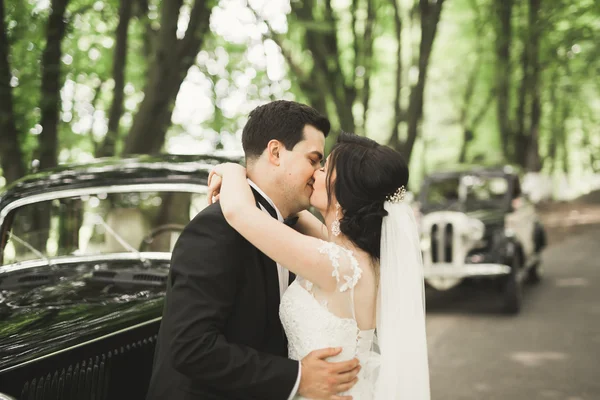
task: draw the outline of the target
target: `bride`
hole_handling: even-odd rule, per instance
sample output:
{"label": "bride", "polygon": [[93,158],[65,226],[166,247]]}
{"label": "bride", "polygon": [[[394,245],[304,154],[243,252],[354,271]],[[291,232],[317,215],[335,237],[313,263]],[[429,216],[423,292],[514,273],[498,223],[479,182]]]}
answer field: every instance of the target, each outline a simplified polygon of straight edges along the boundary
{"label": "bride", "polygon": [[324,224],[307,211],[301,212],[293,229],[279,222],[256,207],[255,199],[247,182],[245,168],[236,164],[219,164],[209,175],[209,202],[218,199],[225,217],[229,224],[262,252],[298,276],[285,293],[280,304],[280,317],[288,338],[289,358],[300,360],[313,350],[329,347],[342,347],[342,352],[330,361],[359,359],[362,367],[356,385],[345,394],[355,399],[400,400],[429,400],[430,396],[425,321],[424,283],[418,233],[412,209],[403,200],[408,179],[408,168],[400,153],[364,137],[342,133],[323,167],[315,172],[311,205],[323,215]]}

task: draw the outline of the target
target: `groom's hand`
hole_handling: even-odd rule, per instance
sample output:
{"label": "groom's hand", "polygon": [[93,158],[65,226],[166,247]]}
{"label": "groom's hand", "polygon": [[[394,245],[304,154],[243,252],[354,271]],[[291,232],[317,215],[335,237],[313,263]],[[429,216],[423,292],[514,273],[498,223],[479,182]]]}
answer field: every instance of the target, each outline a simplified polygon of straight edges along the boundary
{"label": "groom's hand", "polygon": [[309,398],[339,400],[351,400],[352,396],[338,396],[337,393],[345,392],[354,386],[357,381],[357,375],[361,368],[357,359],[341,362],[329,362],[325,359],[338,355],[341,352],[342,348],[328,348],[326,349],[316,350],[307,355],[301,362],[302,366],[300,383],[298,393],[304,397]]}

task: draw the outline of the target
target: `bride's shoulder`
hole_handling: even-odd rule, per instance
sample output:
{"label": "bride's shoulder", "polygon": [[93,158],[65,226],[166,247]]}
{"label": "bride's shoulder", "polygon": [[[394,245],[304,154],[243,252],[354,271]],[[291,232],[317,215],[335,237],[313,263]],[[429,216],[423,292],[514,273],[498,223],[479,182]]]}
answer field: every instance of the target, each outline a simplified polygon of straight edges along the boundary
{"label": "bride's shoulder", "polygon": [[319,239],[319,244],[318,249],[319,253],[326,255],[329,258],[332,269],[332,277],[336,279],[338,290],[342,292],[355,287],[362,275],[362,269],[353,251],[332,242],[329,242]]}

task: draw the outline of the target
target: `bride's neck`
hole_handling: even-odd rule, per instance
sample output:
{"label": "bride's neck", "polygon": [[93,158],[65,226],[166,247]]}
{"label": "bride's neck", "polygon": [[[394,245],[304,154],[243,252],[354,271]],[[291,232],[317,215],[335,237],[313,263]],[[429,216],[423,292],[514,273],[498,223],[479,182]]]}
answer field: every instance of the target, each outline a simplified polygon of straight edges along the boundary
{"label": "bride's neck", "polygon": [[342,233],[337,236],[333,235],[331,232],[330,226],[328,229],[329,235],[329,241],[338,245],[344,248],[352,251],[355,253],[360,252],[364,251],[358,247],[351,239]]}
{"label": "bride's neck", "polygon": [[348,237],[343,234],[337,235],[339,236],[335,236],[330,232],[329,237],[329,241],[350,250],[357,250],[358,248]]}
{"label": "bride's neck", "polygon": [[337,236],[333,235],[331,228],[332,225],[335,220],[335,212],[325,213],[321,212],[328,234],[328,241],[336,244],[344,248],[352,251],[356,255],[364,255],[365,259],[370,259],[372,267],[378,267],[378,260],[374,259],[364,250],[355,244],[349,237],[342,233]]}
{"label": "bride's neck", "polygon": [[336,219],[335,212],[329,211],[331,212],[321,212],[328,234],[328,241],[349,249],[354,250],[356,246],[352,242],[351,240],[342,233],[337,236],[333,235],[331,227]]}

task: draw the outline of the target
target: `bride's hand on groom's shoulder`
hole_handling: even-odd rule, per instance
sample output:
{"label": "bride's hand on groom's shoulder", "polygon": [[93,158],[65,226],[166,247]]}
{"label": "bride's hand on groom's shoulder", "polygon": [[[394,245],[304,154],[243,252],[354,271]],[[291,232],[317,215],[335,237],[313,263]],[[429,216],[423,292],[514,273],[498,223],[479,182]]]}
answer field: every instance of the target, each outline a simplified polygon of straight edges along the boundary
{"label": "bride's hand on groom's shoulder", "polygon": [[214,203],[219,200],[221,184],[222,184],[222,180],[221,176],[215,174],[210,176],[209,175],[208,184],[207,200],[209,205]]}
{"label": "bride's hand on groom's shoulder", "polygon": [[326,359],[337,355],[341,352],[341,348],[325,348],[327,349],[316,350],[308,354],[301,362],[302,366],[300,383],[298,392],[302,397],[336,400],[351,400],[352,396],[341,396],[336,394],[347,391],[353,387],[357,381],[357,376],[361,368],[357,359],[339,362],[330,362]]}
{"label": "bride's hand on groom's shoulder", "polygon": [[231,173],[239,173],[245,175],[247,170],[242,166],[238,164],[234,163],[222,163],[216,165],[209,174],[207,182],[210,188],[212,181],[217,177],[222,179],[222,177]]}
{"label": "bride's hand on groom's shoulder", "polygon": [[215,166],[208,176],[207,184],[208,188],[207,199],[209,205],[219,200],[220,194],[220,190],[222,185],[223,177],[228,174],[233,173],[238,173],[246,175],[246,169],[242,166],[238,164],[232,163],[223,163]]}

